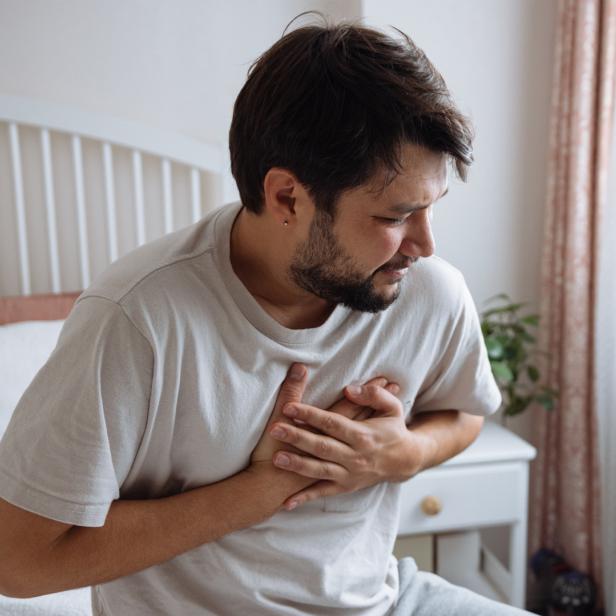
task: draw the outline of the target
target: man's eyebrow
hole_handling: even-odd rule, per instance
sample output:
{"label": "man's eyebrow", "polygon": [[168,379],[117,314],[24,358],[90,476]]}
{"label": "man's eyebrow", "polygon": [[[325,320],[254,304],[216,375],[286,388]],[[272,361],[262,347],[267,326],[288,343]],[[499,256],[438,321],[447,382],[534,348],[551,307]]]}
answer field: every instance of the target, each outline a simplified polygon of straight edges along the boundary
{"label": "man's eyebrow", "polygon": [[[399,203],[392,206],[388,208],[392,213],[405,214],[421,210],[428,208],[431,204],[424,205],[418,204]],[[443,193],[436,201],[437,201],[443,197],[448,193],[449,189],[448,187]]]}

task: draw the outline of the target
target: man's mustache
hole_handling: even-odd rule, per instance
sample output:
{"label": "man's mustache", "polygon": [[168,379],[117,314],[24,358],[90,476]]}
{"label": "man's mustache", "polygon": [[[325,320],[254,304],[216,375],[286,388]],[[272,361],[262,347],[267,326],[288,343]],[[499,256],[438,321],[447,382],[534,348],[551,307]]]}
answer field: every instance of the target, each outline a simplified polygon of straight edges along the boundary
{"label": "man's mustache", "polygon": [[412,257],[408,258],[405,258],[401,260],[387,262],[387,263],[377,269],[376,271],[390,271],[406,269],[412,264],[418,261],[419,257]]}

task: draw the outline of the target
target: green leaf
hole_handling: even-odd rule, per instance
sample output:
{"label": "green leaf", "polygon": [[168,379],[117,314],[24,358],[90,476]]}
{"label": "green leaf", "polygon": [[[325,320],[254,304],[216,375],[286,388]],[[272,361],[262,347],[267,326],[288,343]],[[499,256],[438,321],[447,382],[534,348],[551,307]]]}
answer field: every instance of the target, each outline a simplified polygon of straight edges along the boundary
{"label": "green leaf", "polygon": [[499,340],[492,337],[489,337],[485,339],[486,348],[490,359],[494,359],[498,360],[503,358],[503,346]]}
{"label": "green leaf", "polygon": [[504,382],[510,382],[514,380],[514,376],[512,372],[507,363],[498,361],[496,362],[491,362],[491,365],[494,376],[498,379]]}
{"label": "green leaf", "polygon": [[513,416],[518,414],[524,411],[528,406],[532,400],[532,397],[520,396],[515,396],[511,401],[511,402],[505,410],[505,414]]}
{"label": "green leaf", "polygon": [[539,315],[533,314],[532,315],[528,315],[520,319],[523,323],[534,326],[538,326],[540,318]]}
{"label": "green leaf", "polygon": [[482,315],[483,318],[498,314],[510,313],[514,313],[518,310],[526,305],[526,303],[517,303],[515,304],[509,304],[501,307],[495,308],[485,311]]}
{"label": "green leaf", "polygon": [[502,293],[489,299],[486,303],[497,301],[501,303],[482,312],[480,324],[492,371],[503,396],[502,407],[506,415],[515,415],[521,413],[533,402],[537,402],[551,411],[559,398],[557,390],[539,384],[541,376],[537,364],[536,356],[549,357],[549,353],[536,348],[537,340],[534,329],[540,324],[540,314],[523,314],[522,308],[528,304],[522,302],[514,303],[507,294]]}
{"label": "green leaf", "polygon": [[505,348],[504,357],[511,363],[517,363],[526,356],[522,344],[519,339],[515,338],[507,342],[508,343]]}

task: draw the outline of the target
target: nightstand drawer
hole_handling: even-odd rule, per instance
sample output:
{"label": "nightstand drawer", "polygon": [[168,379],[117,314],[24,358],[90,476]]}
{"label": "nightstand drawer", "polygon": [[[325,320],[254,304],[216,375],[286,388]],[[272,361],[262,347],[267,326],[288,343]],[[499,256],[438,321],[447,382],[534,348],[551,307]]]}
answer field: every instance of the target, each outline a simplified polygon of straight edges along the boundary
{"label": "nightstand drawer", "polygon": [[443,466],[425,471],[404,484],[402,488],[400,524],[398,534],[418,534],[509,523],[524,519],[526,514],[527,468],[526,464],[512,462],[486,465]]}

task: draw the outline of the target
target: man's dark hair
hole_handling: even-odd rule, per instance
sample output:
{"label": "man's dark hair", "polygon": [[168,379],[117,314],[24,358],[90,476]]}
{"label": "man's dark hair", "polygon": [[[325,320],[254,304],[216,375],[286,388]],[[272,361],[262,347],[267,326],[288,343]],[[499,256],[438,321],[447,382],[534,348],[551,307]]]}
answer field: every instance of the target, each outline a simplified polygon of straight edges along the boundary
{"label": "man's dark hair", "polygon": [[472,162],[472,126],[456,107],[441,75],[408,36],[396,29],[402,36],[402,40],[396,40],[376,30],[359,25],[345,23],[305,26],[286,34],[251,65],[247,80],[235,102],[229,138],[231,169],[237,184],[242,203],[250,212],[261,213],[263,206],[263,180],[269,168],[280,167],[290,170],[306,188],[320,210],[333,215],[337,199],[342,192],[365,183],[381,170],[386,172],[385,186],[401,171],[400,146],[409,143],[444,153],[455,163],[458,176],[465,181],[467,168]]}

